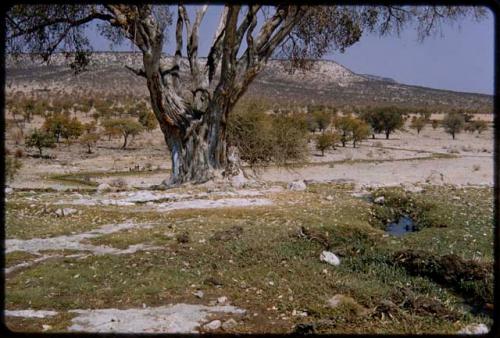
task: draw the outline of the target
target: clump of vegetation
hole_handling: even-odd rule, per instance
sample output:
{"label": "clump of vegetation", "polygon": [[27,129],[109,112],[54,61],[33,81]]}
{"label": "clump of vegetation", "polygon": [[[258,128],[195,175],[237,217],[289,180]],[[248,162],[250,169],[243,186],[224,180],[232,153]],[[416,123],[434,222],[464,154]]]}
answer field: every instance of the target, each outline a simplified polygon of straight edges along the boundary
{"label": "clump of vegetation", "polygon": [[444,128],[445,132],[451,135],[453,139],[455,139],[455,135],[459,133],[463,130],[465,123],[465,119],[464,114],[463,114],[459,112],[449,112],[444,118],[442,123]]}
{"label": "clump of vegetation", "polygon": [[321,156],[325,156],[324,155],[325,150],[327,150],[331,148],[335,149],[336,144],[340,141],[340,136],[336,133],[328,132],[326,132],[316,136],[316,149],[320,151],[321,151]]}
{"label": "clump of vegetation", "polygon": [[143,126],[146,131],[150,132],[153,130],[158,126],[158,122],[153,112],[148,110],[141,110],[139,113],[138,122]]}
{"label": "clump of vegetation", "polygon": [[464,130],[471,133],[478,132],[476,133],[480,134],[486,130],[487,130],[488,126],[487,122],[482,120],[473,120],[475,121],[470,121],[465,123]]}
{"label": "clump of vegetation", "polygon": [[394,261],[399,265],[403,266],[410,274],[428,277],[445,286],[450,286],[460,293],[464,295],[467,300],[480,303],[493,303],[493,277],[491,264],[487,264],[471,260],[466,260],[458,256],[453,254],[438,256],[419,250],[408,250],[394,253]]}
{"label": "clump of vegetation", "polygon": [[401,217],[406,215],[412,218],[415,223],[415,229],[418,231],[425,227],[446,227],[447,223],[445,216],[441,215],[433,202],[416,194],[410,193],[398,188],[396,189],[379,189],[373,193],[373,199],[384,196],[384,202],[382,205],[374,204],[372,207],[372,217],[370,221],[373,225],[384,230],[389,222],[395,222]]}
{"label": "clump of vegetation", "polygon": [[84,127],[80,121],[75,117],[71,119],[69,118],[68,114],[57,113],[53,115],[46,118],[42,128],[47,132],[53,135],[57,143],[59,143],[61,137],[67,140],[68,142],[73,139],[77,139],[83,132]]}
{"label": "clump of vegetation", "polygon": [[102,124],[106,131],[107,135],[122,135],[124,140],[123,144],[121,148],[125,150],[130,136],[134,137],[141,133],[145,128],[138,122],[130,118],[120,118],[118,119],[111,119],[105,120]]}
{"label": "clump of vegetation", "polygon": [[436,130],[437,129],[439,125],[439,121],[435,119],[434,118],[431,122],[431,127],[432,125],[433,130]]}
{"label": "clump of vegetation", "polygon": [[26,147],[33,148],[38,148],[40,157],[43,156],[42,152],[43,148],[51,148],[55,146],[56,140],[53,134],[37,129],[36,128],[33,132],[26,136],[25,143]]}
{"label": "clump of vegetation", "polygon": [[303,115],[291,115],[279,114],[275,115],[267,114],[256,105],[236,110],[230,115],[228,123],[228,144],[238,148],[241,159],[252,165],[260,163],[268,163],[273,162],[279,165],[283,165],[292,160],[300,160],[304,158],[307,152],[307,135],[308,131],[306,119]]}

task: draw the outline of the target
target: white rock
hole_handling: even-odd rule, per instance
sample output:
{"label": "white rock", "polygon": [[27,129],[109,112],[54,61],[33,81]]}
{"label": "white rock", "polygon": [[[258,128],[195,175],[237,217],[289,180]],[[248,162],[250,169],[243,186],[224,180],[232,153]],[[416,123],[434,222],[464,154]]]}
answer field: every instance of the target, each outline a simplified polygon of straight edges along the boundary
{"label": "white rock", "polygon": [[294,191],[302,191],[306,190],[306,186],[307,187],[305,182],[301,180],[297,180],[299,181],[294,181],[289,183],[288,185],[288,189]]}
{"label": "white rock", "polygon": [[77,210],[72,208],[63,208],[62,211],[64,216],[67,216],[77,213]]}
{"label": "white rock", "polygon": [[204,293],[204,292],[200,290],[197,291],[192,294],[196,296],[196,297],[201,299],[202,297],[203,299]]}
{"label": "white rock", "polygon": [[236,326],[237,324],[237,322],[232,318],[223,323],[222,326],[223,329],[226,330],[230,329]]}
{"label": "white rock", "polygon": [[109,184],[105,183],[101,183],[97,188],[97,191],[100,192],[109,191],[111,190],[111,186]]}
{"label": "white rock", "polygon": [[63,217],[64,215],[64,213],[62,209],[58,209],[55,211],[55,215],[58,217]]}
{"label": "white rock", "polygon": [[456,333],[460,334],[485,334],[489,333],[489,331],[488,327],[484,324],[480,323],[482,324],[472,324],[467,326],[461,330]]}
{"label": "white rock", "polygon": [[326,200],[331,201],[334,199],[333,196],[329,195],[326,197]]}
{"label": "white rock", "polygon": [[220,320],[214,320],[210,322],[209,323],[204,325],[204,328],[210,330],[216,330],[220,328],[222,324]]}
{"label": "white rock", "polygon": [[225,296],[221,296],[223,297],[219,297],[217,300],[217,303],[220,304],[225,304],[228,300],[229,299]]}
{"label": "white rock", "polygon": [[340,265],[340,260],[334,253],[327,251],[323,251],[320,256],[320,260],[329,264],[336,266]]}
{"label": "white rock", "polygon": [[380,196],[374,199],[374,203],[379,204],[384,204],[385,200],[385,197],[384,196]]}
{"label": "white rock", "polygon": [[9,187],[6,187],[5,190],[5,194],[9,194],[13,192],[13,189]]}
{"label": "white rock", "polygon": [[52,327],[51,325],[43,324],[42,325],[42,331],[46,331],[52,328]]}

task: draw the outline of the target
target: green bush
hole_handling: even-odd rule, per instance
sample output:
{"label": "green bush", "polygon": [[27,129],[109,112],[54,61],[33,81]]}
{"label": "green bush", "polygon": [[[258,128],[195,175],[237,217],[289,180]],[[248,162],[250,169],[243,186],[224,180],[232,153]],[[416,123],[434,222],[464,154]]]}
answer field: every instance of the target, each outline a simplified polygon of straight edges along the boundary
{"label": "green bush", "polygon": [[238,147],[240,158],[252,166],[261,163],[268,163],[272,162],[281,165],[285,165],[288,161],[301,160],[305,157],[307,148],[307,139],[308,131],[305,116],[297,114],[291,115],[273,115],[267,114],[257,106],[250,105],[234,110],[228,119],[227,136],[228,145]]}

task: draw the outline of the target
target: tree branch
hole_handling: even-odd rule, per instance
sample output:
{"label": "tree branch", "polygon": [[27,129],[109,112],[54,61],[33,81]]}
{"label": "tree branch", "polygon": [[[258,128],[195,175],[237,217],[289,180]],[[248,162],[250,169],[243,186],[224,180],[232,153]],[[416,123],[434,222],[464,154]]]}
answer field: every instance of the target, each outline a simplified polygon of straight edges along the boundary
{"label": "tree branch", "polygon": [[125,68],[129,70],[135,74],[142,77],[146,78],[146,74],[144,70],[141,68],[142,69],[138,69],[128,66],[129,65],[125,65]]}

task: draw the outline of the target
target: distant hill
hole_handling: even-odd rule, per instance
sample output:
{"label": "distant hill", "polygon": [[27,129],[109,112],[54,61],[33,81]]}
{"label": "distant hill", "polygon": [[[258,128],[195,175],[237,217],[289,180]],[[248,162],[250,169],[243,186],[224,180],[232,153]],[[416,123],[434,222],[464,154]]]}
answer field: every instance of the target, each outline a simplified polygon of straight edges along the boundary
{"label": "distant hill", "polygon": [[[297,104],[364,105],[432,106],[445,109],[454,108],[476,109],[486,112],[492,112],[493,96],[484,94],[457,92],[402,84],[392,79],[368,74],[357,74],[334,61],[316,60],[311,70],[290,73],[281,61],[271,60],[251,85],[245,95],[271,101],[279,104],[288,103]],[[56,54],[48,65],[33,61],[26,55],[20,57],[18,62],[6,57],[6,78],[7,92],[19,90],[41,90],[55,92],[69,92],[75,90],[81,90],[103,94],[108,93],[143,96],[148,95],[144,79],[138,77],[125,69],[123,65],[140,66],[142,56],[138,53],[114,52],[98,52],[93,55],[88,71],[76,76],[72,73],[63,54]],[[166,63],[171,62],[171,57],[164,57]],[[187,64],[185,59],[183,69],[187,69]]]}

